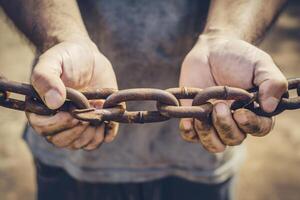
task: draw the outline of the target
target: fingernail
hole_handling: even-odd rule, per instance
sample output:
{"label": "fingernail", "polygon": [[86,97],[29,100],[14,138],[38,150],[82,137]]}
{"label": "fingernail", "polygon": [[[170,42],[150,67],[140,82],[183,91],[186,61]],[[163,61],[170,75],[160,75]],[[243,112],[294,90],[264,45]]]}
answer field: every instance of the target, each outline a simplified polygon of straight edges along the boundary
{"label": "fingernail", "polygon": [[191,141],[195,140],[196,137],[197,139],[197,136],[195,132],[193,131],[187,131],[183,133],[184,138],[189,141]]}
{"label": "fingernail", "polygon": [[46,105],[51,109],[55,109],[59,108],[62,104],[63,102],[63,98],[57,91],[52,89],[53,90],[50,90],[46,93],[44,98],[45,100]]}
{"label": "fingernail", "polygon": [[267,112],[273,112],[276,108],[279,102],[280,101],[276,98],[274,97],[270,97],[268,98],[264,101],[262,103],[263,110]]}
{"label": "fingernail", "polygon": [[181,129],[187,131],[187,130],[191,130],[192,128],[191,122],[187,120],[181,120]]}

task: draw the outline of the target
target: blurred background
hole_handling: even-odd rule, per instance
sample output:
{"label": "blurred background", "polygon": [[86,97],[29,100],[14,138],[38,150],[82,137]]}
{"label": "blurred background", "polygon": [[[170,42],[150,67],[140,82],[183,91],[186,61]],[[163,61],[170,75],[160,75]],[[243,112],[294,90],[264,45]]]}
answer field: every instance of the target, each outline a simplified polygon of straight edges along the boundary
{"label": "blurred background", "polygon": [[[256,138],[249,136],[245,142],[248,148],[247,160],[244,164],[240,173],[239,182],[237,193],[239,200],[300,200],[300,110],[296,111],[288,111],[277,117],[275,127],[272,133],[268,136],[261,138]],[[34,200],[35,186],[35,182],[32,158],[26,145],[22,140],[22,132],[26,121],[24,113],[11,110],[0,107],[0,200],[17,200],[21,199],[30,200]],[[270,54],[287,77],[300,77],[300,1],[290,1],[290,3],[269,33],[260,47]],[[23,36],[18,33],[11,23],[0,9],[0,70],[3,75],[12,80],[24,82],[28,82],[32,61],[34,57],[34,49],[26,40]]]}

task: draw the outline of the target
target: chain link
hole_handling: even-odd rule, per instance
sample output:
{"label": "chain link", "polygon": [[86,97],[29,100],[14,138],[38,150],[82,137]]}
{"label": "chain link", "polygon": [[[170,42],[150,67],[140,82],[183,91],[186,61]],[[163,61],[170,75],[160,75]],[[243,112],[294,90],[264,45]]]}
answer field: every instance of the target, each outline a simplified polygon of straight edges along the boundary
{"label": "chain link", "polygon": [[[113,121],[123,123],[145,123],[160,122],[168,120],[172,118],[192,118],[205,119],[209,118],[213,108],[210,100],[230,100],[233,102],[231,108],[233,111],[240,108],[246,108],[259,115],[271,117],[277,115],[285,110],[289,110],[300,109],[300,78],[291,79],[287,82],[289,83],[288,91],[284,94],[275,111],[271,113],[264,112],[259,105],[258,96],[258,89],[254,88],[248,91],[238,88],[223,86],[217,86],[209,87],[204,89],[184,87],[180,88],[172,88],[164,90],[149,88],[140,88],[120,90],[106,88],[86,91],[82,92],[69,88],[66,89],[67,93],[67,100],[59,109],[55,110],[48,109],[35,91],[31,85],[27,84],[10,81],[0,76],[0,106],[12,109],[35,113],[42,115],[53,115],[58,112],[62,111],[69,112],[76,118],[81,120],[90,122],[93,124],[98,124],[104,121]],[[141,111],[128,111],[124,106],[127,101],[148,101],[156,101],[156,110],[149,111],[145,110]],[[98,100],[100,99],[104,100],[103,109],[97,109],[90,106],[89,100]],[[193,102],[191,106],[184,106],[180,105],[180,99],[189,99]],[[14,93],[25,96],[24,100],[20,100],[9,97],[9,93]],[[298,95],[294,97],[289,97],[289,91],[295,89]]]}

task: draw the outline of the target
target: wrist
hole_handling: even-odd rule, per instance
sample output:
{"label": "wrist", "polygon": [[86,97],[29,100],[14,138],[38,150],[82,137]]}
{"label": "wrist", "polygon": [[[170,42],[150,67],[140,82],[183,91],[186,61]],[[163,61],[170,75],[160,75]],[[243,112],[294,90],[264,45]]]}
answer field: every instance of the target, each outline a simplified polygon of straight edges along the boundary
{"label": "wrist", "polygon": [[210,38],[221,37],[227,37],[239,39],[242,39],[240,35],[237,31],[232,31],[234,30],[227,28],[223,28],[215,27],[209,26],[211,27],[206,27],[203,32],[200,36],[204,35]]}
{"label": "wrist", "polygon": [[251,44],[255,43],[257,41],[255,41],[248,35],[237,29],[233,27],[221,27],[207,26],[199,37],[204,36],[205,36],[208,38],[218,38],[220,37],[225,38],[229,38],[241,40],[245,41]]}
{"label": "wrist", "polygon": [[58,44],[63,42],[74,41],[80,41],[85,40],[90,41],[90,39],[87,33],[88,32],[80,31],[71,31],[73,32],[65,31],[57,31],[54,33],[49,32],[45,37],[40,39],[41,42],[37,43],[37,49],[42,53],[49,49],[50,48]]}

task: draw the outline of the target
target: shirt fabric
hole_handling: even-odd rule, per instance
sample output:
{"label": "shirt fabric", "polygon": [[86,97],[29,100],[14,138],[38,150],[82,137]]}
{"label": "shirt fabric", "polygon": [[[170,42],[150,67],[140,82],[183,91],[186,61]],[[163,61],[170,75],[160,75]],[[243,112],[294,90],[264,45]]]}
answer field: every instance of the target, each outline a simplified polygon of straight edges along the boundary
{"label": "shirt fabric", "polygon": [[[165,89],[178,86],[180,67],[184,57],[193,46],[202,30],[206,18],[209,2],[193,0],[168,0],[164,1],[156,0],[127,0],[123,1],[115,0],[78,0],[82,16],[88,31],[92,39],[98,46],[100,50],[112,62],[120,89],[145,87]],[[147,124],[121,124],[117,138],[111,143],[102,145],[99,149],[89,152],[82,150],[75,151],[56,148],[37,135],[30,126],[25,133],[25,138],[34,156],[47,165],[62,167],[72,176],[78,180],[92,182],[144,182],[168,176],[177,176],[193,181],[208,183],[217,183],[225,181],[235,173],[243,159],[243,147],[230,147],[223,153],[213,154],[209,153],[199,144],[185,142],[180,136],[177,119],[173,119],[166,122]],[[128,110],[155,110],[155,105],[148,102],[134,102],[128,104]]]}
{"label": "shirt fabric", "polygon": [[176,177],[167,177],[156,180],[138,183],[89,183],[80,181],[73,178],[63,169],[43,164],[37,158],[35,161],[37,181],[37,196],[36,200],[186,200],[197,200],[201,199],[208,200],[235,200],[236,178],[231,178],[224,182],[212,185],[188,181],[184,179]]}

